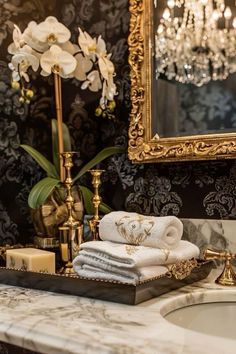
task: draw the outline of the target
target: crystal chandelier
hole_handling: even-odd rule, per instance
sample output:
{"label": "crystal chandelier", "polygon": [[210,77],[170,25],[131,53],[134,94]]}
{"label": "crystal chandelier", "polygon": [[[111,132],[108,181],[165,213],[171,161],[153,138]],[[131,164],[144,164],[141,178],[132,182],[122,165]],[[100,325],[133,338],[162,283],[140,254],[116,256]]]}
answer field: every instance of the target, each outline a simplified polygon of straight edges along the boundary
{"label": "crystal chandelier", "polygon": [[229,74],[236,72],[236,18],[232,19],[232,12],[229,6],[225,7],[225,0],[168,0],[167,4],[155,34],[155,44],[156,70],[157,78],[161,74],[165,74],[169,81],[173,79],[182,83],[190,83],[199,86],[207,83],[211,80],[222,80],[227,78]]}

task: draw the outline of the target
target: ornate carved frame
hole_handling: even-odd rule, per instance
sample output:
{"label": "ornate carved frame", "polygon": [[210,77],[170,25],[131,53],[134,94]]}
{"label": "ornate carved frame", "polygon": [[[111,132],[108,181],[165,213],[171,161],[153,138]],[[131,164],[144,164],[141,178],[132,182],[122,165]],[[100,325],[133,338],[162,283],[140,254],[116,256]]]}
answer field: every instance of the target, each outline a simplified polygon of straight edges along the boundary
{"label": "ornate carved frame", "polygon": [[129,0],[131,17],[130,22],[130,34],[128,39],[129,49],[129,62],[131,69],[131,97],[132,107],[130,116],[129,139],[128,156],[134,162],[162,162],[188,160],[200,160],[230,158],[236,158],[236,133],[199,135],[171,138],[164,138],[156,139],[151,137],[152,99],[152,45],[150,40],[152,33],[152,11],[151,0]]}

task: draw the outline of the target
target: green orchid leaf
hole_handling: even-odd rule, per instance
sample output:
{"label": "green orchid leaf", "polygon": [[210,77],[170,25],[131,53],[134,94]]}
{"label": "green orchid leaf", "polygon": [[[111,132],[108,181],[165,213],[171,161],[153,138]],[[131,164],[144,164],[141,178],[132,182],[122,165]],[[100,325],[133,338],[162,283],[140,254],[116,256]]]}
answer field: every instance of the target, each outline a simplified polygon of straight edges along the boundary
{"label": "green orchid leaf", "polygon": [[84,166],[82,168],[78,174],[77,174],[73,180],[73,182],[74,182],[80,178],[81,176],[105,159],[111,156],[112,155],[119,153],[124,153],[124,148],[120,147],[107,147],[109,148],[105,148],[101,151],[91,160]]}
{"label": "green orchid leaf", "polygon": [[48,177],[57,178],[59,178],[58,174],[54,165],[38,151],[32,147],[28,145],[21,144],[20,146],[29,154],[30,154],[33,159],[40,165],[43,170],[47,173]]}
{"label": "green orchid leaf", "polygon": [[81,192],[83,198],[84,206],[86,214],[92,215],[94,211],[92,201],[93,193],[87,187],[79,185],[79,188]]}
{"label": "green orchid leaf", "polygon": [[102,202],[99,207],[99,209],[102,213],[103,214],[107,214],[113,211],[113,209],[109,206],[106,204]]}
{"label": "green orchid leaf", "polygon": [[[95,214],[94,213],[94,209],[92,201],[93,195],[93,194],[89,188],[80,185],[79,187],[82,194],[84,205],[85,210],[86,214],[91,215]],[[104,214],[106,214],[112,211],[112,208],[111,208],[106,204],[102,202],[99,207],[99,210]]]}
{"label": "green orchid leaf", "polygon": [[[53,158],[53,162],[55,166],[58,173],[58,175],[60,170],[59,163],[59,157],[58,138],[58,134],[57,121],[56,119],[52,119],[51,121],[52,133],[52,146]],[[70,134],[67,126],[65,125],[67,124],[62,123],[63,136],[64,150],[65,151],[71,151],[71,143]]]}
{"label": "green orchid leaf", "polygon": [[32,189],[29,195],[28,199],[28,203],[31,208],[35,209],[41,206],[46,200],[55,187],[59,186],[60,184],[60,180],[48,177],[46,177],[38,182]]}
{"label": "green orchid leaf", "polygon": [[69,152],[72,151],[71,144],[71,142],[69,130],[66,124],[63,123],[62,125],[63,133],[64,149],[65,152]]}

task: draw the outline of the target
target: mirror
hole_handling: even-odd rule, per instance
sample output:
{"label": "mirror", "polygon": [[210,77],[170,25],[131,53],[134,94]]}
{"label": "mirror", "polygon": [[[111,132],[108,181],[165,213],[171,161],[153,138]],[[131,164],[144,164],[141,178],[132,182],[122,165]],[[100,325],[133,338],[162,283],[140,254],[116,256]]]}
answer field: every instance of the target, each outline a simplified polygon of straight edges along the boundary
{"label": "mirror", "polygon": [[[185,65],[183,73],[178,72],[179,82],[176,78],[177,65],[175,65],[175,77],[170,67],[166,70],[158,71],[161,66],[164,55],[161,59],[157,57],[158,45],[161,38],[157,37],[159,26],[163,17],[163,12],[167,6],[167,0],[130,0],[130,34],[128,39],[129,49],[129,62],[131,69],[131,97],[132,107],[130,117],[128,157],[134,162],[152,162],[217,159],[236,157],[236,64],[236,56],[227,57],[221,68],[213,57],[209,72],[200,72],[201,78],[197,77],[199,73],[196,68],[199,61],[206,53],[205,48],[194,48],[194,58],[190,58],[190,62],[196,65]],[[234,27],[230,33],[231,44],[236,46],[236,31]],[[169,4],[178,2],[179,6],[176,11],[180,11],[180,4],[185,2],[182,0],[169,0]],[[228,26],[232,27],[234,11],[230,19],[226,18]],[[219,28],[224,30],[224,24],[220,23]],[[203,0],[199,3],[206,4],[208,0]],[[173,51],[173,57],[177,51],[176,47]],[[198,56],[196,61],[196,51]],[[235,11],[234,0],[233,6]]]}

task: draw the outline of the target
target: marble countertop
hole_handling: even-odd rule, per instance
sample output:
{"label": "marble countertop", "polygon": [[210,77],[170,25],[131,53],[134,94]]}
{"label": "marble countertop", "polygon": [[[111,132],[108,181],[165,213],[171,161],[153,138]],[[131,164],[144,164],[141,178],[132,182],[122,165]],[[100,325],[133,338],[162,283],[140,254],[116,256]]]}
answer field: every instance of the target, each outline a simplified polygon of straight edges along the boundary
{"label": "marble countertop", "polygon": [[0,328],[0,340],[22,347],[43,353],[52,354],[65,353],[100,354],[175,354],[182,353],[186,354],[235,353],[235,347],[236,341],[232,340],[203,334],[184,329],[174,325],[165,320],[162,315],[184,305],[202,302],[222,300],[225,296],[232,301],[236,301],[236,287],[223,287],[215,284],[212,280],[216,278],[215,269],[206,279],[135,306],[131,306],[67,295],[61,295],[47,292],[4,285],[0,284],[0,311],[1,315]]}

